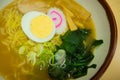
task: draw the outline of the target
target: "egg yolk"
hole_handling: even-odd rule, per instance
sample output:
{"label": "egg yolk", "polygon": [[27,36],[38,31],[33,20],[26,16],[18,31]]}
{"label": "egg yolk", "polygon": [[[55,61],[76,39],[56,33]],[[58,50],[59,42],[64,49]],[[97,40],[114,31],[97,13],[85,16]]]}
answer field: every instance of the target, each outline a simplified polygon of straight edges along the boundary
{"label": "egg yolk", "polygon": [[54,24],[49,16],[41,15],[42,16],[38,16],[33,19],[32,19],[31,23],[31,27],[30,28],[33,35],[38,38],[45,38],[49,36],[52,32],[54,28]]}

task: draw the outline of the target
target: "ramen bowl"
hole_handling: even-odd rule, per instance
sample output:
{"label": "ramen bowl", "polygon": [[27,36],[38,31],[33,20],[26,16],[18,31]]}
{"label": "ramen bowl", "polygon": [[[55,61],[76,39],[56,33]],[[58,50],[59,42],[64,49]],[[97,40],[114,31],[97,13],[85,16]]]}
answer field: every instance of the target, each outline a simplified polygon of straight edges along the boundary
{"label": "ramen bowl", "polygon": [[[117,41],[117,31],[116,24],[114,16],[110,7],[106,1],[107,0],[74,0],[80,4],[91,13],[91,16],[94,22],[96,31],[96,38],[98,39],[102,39],[104,42],[100,47],[94,50],[94,56],[95,56],[91,63],[89,64],[97,64],[97,65],[96,69],[90,69],[88,70],[88,74],[85,76],[81,77],[75,80],[98,80],[102,75],[105,71],[109,65],[112,59],[115,52]],[[1,9],[12,1],[13,0],[1,0],[0,3],[0,9]],[[1,76],[0,80],[3,80],[4,80]]]}

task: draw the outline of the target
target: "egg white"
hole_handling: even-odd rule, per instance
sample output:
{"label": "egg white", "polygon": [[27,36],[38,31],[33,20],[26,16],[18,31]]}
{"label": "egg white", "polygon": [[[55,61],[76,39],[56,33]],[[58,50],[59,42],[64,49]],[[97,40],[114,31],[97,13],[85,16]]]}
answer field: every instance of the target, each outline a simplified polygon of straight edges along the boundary
{"label": "egg white", "polygon": [[53,25],[53,30],[49,36],[45,38],[38,38],[32,34],[31,30],[30,29],[31,24],[30,26],[32,19],[33,19],[38,16],[45,15],[43,16],[47,16],[47,15],[41,12],[35,11],[31,11],[33,12],[29,12],[24,15],[21,22],[22,28],[22,29],[24,32],[28,37],[30,39],[36,42],[40,42],[41,43],[46,42],[50,40],[54,37],[56,30],[55,29],[55,25],[51,18],[50,18],[53,23],[54,27]]}

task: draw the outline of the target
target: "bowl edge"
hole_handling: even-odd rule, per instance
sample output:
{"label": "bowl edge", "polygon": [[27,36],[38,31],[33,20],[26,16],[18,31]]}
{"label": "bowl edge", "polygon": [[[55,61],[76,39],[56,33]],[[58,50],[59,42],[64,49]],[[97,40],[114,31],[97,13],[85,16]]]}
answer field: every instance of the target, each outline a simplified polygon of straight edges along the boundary
{"label": "bowl edge", "polygon": [[109,19],[110,29],[110,33],[111,31],[110,38],[110,44],[109,51],[104,63],[103,64],[99,70],[91,79],[92,80],[99,80],[100,78],[106,70],[110,64],[115,53],[115,52],[117,45],[117,26],[114,14],[113,14],[112,10],[106,0],[98,0],[98,1],[103,7],[104,8],[107,15],[108,21]]}

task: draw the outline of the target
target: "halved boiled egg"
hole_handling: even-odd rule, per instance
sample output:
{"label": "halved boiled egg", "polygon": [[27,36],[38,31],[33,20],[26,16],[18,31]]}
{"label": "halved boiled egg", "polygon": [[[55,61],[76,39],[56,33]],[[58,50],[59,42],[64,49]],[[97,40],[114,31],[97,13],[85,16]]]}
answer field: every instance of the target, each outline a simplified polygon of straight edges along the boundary
{"label": "halved boiled egg", "polygon": [[30,39],[36,42],[42,42],[40,43],[45,42],[51,40],[55,34],[55,25],[51,18],[47,15],[41,12],[35,11],[31,11],[33,12],[29,12],[24,15],[21,22],[22,28],[24,32],[28,37]]}

